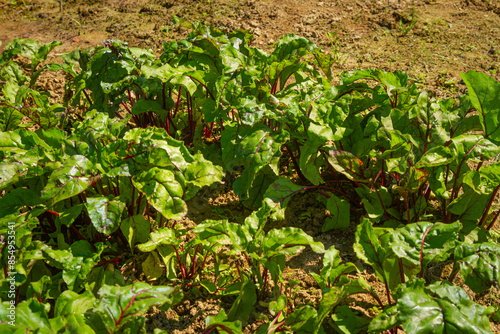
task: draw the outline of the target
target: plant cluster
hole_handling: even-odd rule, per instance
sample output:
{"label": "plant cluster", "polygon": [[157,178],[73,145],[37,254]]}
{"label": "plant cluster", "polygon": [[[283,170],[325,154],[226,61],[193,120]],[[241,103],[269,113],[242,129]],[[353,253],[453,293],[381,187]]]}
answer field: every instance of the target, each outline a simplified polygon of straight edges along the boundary
{"label": "plant cluster", "polygon": [[[62,64],[44,64],[49,52],[60,43],[41,44],[32,40],[14,40],[0,56],[0,234],[15,228],[15,246],[4,241],[1,250],[0,328],[3,333],[143,333],[146,311],[154,305],[165,311],[183,299],[186,290],[229,300],[233,306],[206,320],[205,333],[242,333],[247,322],[262,321],[256,333],[321,333],[396,332],[400,327],[408,333],[490,333],[489,320],[499,310],[474,303],[462,288],[454,284],[458,272],[472,291],[479,293],[499,284],[500,249],[491,232],[500,213],[495,201],[500,185],[500,91],[500,83],[480,72],[461,73],[469,93],[456,99],[438,100],[419,88],[405,73],[366,69],[341,73],[338,85],[332,84],[331,66],[335,60],[306,38],[286,34],[270,54],[251,46],[252,36],[246,31],[225,31],[196,24],[185,40],[165,43],[160,56],[113,39],[91,50],[76,50],[62,56]],[[330,215],[321,227],[324,233],[356,225],[354,250],[358,258],[371,267],[386,291],[379,295],[359,274],[363,269],[343,260],[335,246],[328,249],[298,228],[269,229],[268,221],[283,219],[289,212],[288,204],[293,195],[315,191]],[[187,201],[230,175],[235,195],[254,212],[241,223],[224,220],[206,220],[190,229],[181,223],[188,210]],[[322,270],[312,274],[323,293],[318,305],[295,303],[296,283],[283,276],[288,257],[307,248],[324,255]],[[52,103],[49,93],[39,91],[36,82],[42,71],[64,71],[66,78],[64,102]],[[350,294],[370,294],[380,311],[373,319],[362,318],[342,303]],[[140,256],[146,259],[141,267],[149,283],[131,281],[123,269]],[[425,273],[429,265],[453,263],[452,275],[442,280],[429,278]],[[8,309],[13,299],[17,309],[16,328],[9,324]],[[15,293],[9,294],[11,281],[15,280]]]}

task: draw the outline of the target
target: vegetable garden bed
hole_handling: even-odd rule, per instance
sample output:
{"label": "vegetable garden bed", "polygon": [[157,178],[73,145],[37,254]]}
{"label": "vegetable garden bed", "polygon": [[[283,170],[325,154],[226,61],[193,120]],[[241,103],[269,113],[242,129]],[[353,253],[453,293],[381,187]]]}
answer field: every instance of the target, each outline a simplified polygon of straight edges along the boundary
{"label": "vegetable garden bed", "polygon": [[[491,333],[490,321],[498,321],[498,287],[500,251],[495,225],[500,212],[495,199],[500,187],[500,168],[497,159],[500,152],[500,83],[484,73],[473,71],[461,74],[469,93],[456,99],[438,100],[421,90],[405,73],[366,69],[341,73],[338,84],[332,84],[332,57],[306,38],[287,34],[270,54],[250,45],[253,36],[246,30],[225,31],[197,24],[186,39],[164,44],[164,51],[158,58],[150,50],[128,47],[126,43],[111,39],[96,49],[76,50],[63,55],[61,64],[46,63],[47,55],[59,42],[42,45],[36,41],[18,39],[8,44],[0,57],[0,156],[0,231],[4,238],[2,253],[0,328],[5,333],[32,332],[125,333],[182,331],[193,321],[205,320],[189,331],[229,333],[331,333],[386,332],[427,333]],[[55,102],[36,86],[42,71],[63,71],[66,77],[64,101]],[[489,295],[494,306],[486,307],[470,299],[477,294]],[[196,303],[195,315],[189,310]]]}

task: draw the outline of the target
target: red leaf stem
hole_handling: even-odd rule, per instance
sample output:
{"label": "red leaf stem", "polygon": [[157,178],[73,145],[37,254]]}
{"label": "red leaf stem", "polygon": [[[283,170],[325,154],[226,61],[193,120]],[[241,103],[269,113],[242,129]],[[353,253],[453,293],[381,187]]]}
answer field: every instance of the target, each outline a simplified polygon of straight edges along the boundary
{"label": "red leaf stem", "polygon": [[115,323],[117,327],[120,323],[124,315],[128,309],[134,301],[137,296],[145,292],[147,290],[143,290],[134,295],[128,304],[125,308],[121,313],[120,317],[116,323],[115,321]]}

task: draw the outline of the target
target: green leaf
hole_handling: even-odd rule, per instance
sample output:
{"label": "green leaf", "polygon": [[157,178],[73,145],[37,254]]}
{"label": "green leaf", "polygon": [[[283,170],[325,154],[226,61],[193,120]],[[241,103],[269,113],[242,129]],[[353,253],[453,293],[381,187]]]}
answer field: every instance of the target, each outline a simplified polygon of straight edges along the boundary
{"label": "green leaf", "polygon": [[[452,253],[458,242],[458,233],[460,229],[460,224],[458,221],[451,224],[422,222],[406,225],[393,231],[390,246],[393,250],[395,254],[405,262],[405,269],[408,269],[415,274],[421,270],[424,271],[428,263],[445,261]],[[424,266],[421,269],[420,265]],[[413,264],[412,266],[408,262]]]}
{"label": "green leaf", "polygon": [[309,245],[314,252],[319,253],[323,253],[325,252],[323,244],[320,242],[314,242],[314,239],[299,228],[287,227],[280,229],[273,229],[267,233],[265,238],[262,243],[262,248],[264,252],[268,252],[293,255],[305,247],[304,246]]}
{"label": "green leaf", "polygon": [[269,310],[271,314],[271,315],[276,316],[280,311],[284,310],[287,306],[287,297],[284,295],[280,295],[277,299],[270,302],[269,306]]}
{"label": "green leaf", "polygon": [[83,209],[84,205],[83,204],[79,204],[68,208],[64,208],[61,212],[61,210],[57,213],[59,213],[58,219],[60,223],[68,227],[71,226],[76,219],[81,213]]}
{"label": "green leaf", "polygon": [[430,167],[434,167],[446,165],[452,162],[456,157],[456,152],[453,151],[452,148],[443,146],[439,146],[432,148],[425,153],[415,165],[416,168]]}
{"label": "green leaf", "polygon": [[177,244],[177,238],[174,230],[167,228],[161,228],[154,231],[150,234],[150,239],[148,242],[144,243],[138,245],[138,249],[143,252],[150,252],[156,249],[160,245]]}
{"label": "green leaf", "polygon": [[66,331],[63,333],[72,333],[91,334],[95,334],[95,332],[87,323],[87,319],[85,315],[79,314],[72,314],[64,318],[52,318],[49,320],[51,324],[54,329],[54,332],[58,331],[59,332],[64,329]]}
{"label": "green leaf", "polygon": [[119,228],[121,221],[121,217],[126,205],[126,204],[116,199],[111,200],[106,197],[88,197],[86,200],[86,208],[92,223],[98,232],[109,235]]}
{"label": "green leaf", "polygon": [[[300,154],[299,165],[300,169],[305,177],[314,185],[318,185],[323,182],[320,173],[318,160],[322,161],[322,159],[318,152],[319,148],[327,141],[322,142],[321,140],[315,139],[308,139],[304,145],[301,149]],[[313,124],[312,123],[308,130],[309,131],[313,130],[311,128]]]}
{"label": "green leaf", "polygon": [[244,169],[240,177],[236,179],[233,186],[236,193],[240,199],[245,200],[249,198],[249,191],[252,186],[258,171],[269,165],[276,176],[279,172],[277,166],[278,160],[281,155],[280,147],[286,141],[289,135],[286,131],[275,133],[266,127],[265,129],[259,124],[254,130],[242,139],[239,146],[235,158],[243,163]]}
{"label": "green leaf", "polygon": [[350,179],[359,179],[362,174],[361,167],[364,163],[362,161],[351,153],[346,151],[336,150],[329,150],[328,161],[336,171],[343,174]]}
{"label": "green leaf", "polygon": [[186,169],[184,175],[187,182],[197,186],[202,187],[206,185],[210,185],[215,182],[220,182],[223,176],[223,172],[221,167],[214,165],[209,161],[204,159],[203,155],[199,153],[194,156],[195,161],[189,164]]}
{"label": "green leaf", "polygon": [[[500,183],[500,164],[499,162],[479,168],[479,172],[482,177],[484,177],[490,181],[495,187],[499,185]],[[484,181],[481,183],[485,183]]]}
{"label": "green leaf", "polygon": [[290,326],[294,332],[299,334],[314,333],[314,323],[317,316],[317,311],[311,305],[306,305],[301,307],[292,313],[286,318],[285,323],[286,326]]}
{"label": "green leaf", "polygon": [[490,195],[479,194],[475,192],[468,186],[464,184],[464,192],[457,198],[450,203],[447,208],[448,211],[458,216],[456,218],[463,222],[468,221],[477,221],[482,215],[489,199],[490,199]]}
{"label": "green leaf", "polygon": [[60,317],[68,317],[73,314],[77,314],[82,315],[90,309],[92,309],[97,300],[90,291],[85,291],[84,293],[80,294],[70,290],[66,290],[57,298],[54,310],[54,315]]}
{"label": "green leaf", "polygon": [[149,203],[167,219],[181,219],[187,212],[187,204],[182,200],[183,190],[181,184],[177,181],[173,172],[169,170],[161,169],[154,167],[141,173],[132,178],[132,182],[137,189],[145,195]]}
{"label": "green leaf", "polygon": [[187,189],[184,198],[185,202],[186,201],[193,197],[200,188],[204,186],[210,185],[216,182],[221,182],[223,175],[223,170],[221,166],[216,166],[211,162],[205,159],[201,153],[199,153],[194,156],[195,161],[188,165],[184,172],[184,176],[186,180],[187,184]]}
{"label": "green leaf", "polygon": [[254,305],[257,301],[256,288],[255,284],[252,281],[248,280],[241,286],[241,291],[228,313],[227,318],[230,321],[240,321],[244,325],[246,324],[250,315],[254,309]]}
{"label": "green leaf", "polygon": [[483,306],[473,303],[470,298],[464,290],[445,281],[434,283],[425,288],[425,280],[418,279],[405,284],[398,295],[397,300],[398,319],[402,322],[403,328],[408,334],[433,333],[439,334],[444,333],[449,333],[490,334],[488,316],[486,310]]}
{"label": "green leaf", "polygon": [[86,157],[79,155],[69,157],[63,161],[63,165],[54,171],[50,176],[46,186],[42,191],[42,200],[48,200],[53,205],[58,202],[79,194],[86,190],[94,181],[93,171],[94,171],[93,165]]}
{"label": "green leaf", "polygon": [[335,287],[331,289],[326,293],[322,295],[322,299],[318,307],[318,315],[314,322],[314,333],[319,333],[322,324],[324,320],[329,314],[347,295],[346,290]]}
{"label": "green leaf", "polygon": [[340,198],[332,194],[330,194],[331,197],[327,200],[326,207],[330,212],[333,216],[327,218],[322,228],[322,233],[333,229],[347,229],[350,224],[350,205],[348,201]]}
{"label": "green leaf", "polygon": [[139,214],[127,218],[122,221],[120,227],[121,230],[128,242],[132,250],[137,243],[144,243],[148,240],[150,233],[151,228],[150,226],[150,222],[143,217],[143,216]]}
{"label": "green leaf", "polygon": [[99,261],[104,248],[103,243],[97,243],[94,250],[90,244],[84,240],[74,242],[71,246],[69,250],[55,250],[47,247],[47,248],[43,250],[50,265],[59,268],[63,268],[62,278],[70,290],[79,291],[84,280],[86,280],[90,272]]}
{"label": "green leaf", "polygon": [[135,102],[131,109],[132,114],[136,115],[144,113],[152,112],[164,119],[167,117],[167,110],[164,109],[161,104],[156,101],[152,100],[151,100],[142,99],[136,102]]}
{"label": "green leaf", "polygon": [[[38,331],[41,333],[53,333],[48,316],[45,309],[45,305],[32,298],[31,300],[23,301],[18,304],[15,309],[15,319],[11,319],[15,322],[16,333],[20,333],[20,328],[23,333],[31,331]],[[11,314],[8,309],[7,303],[1,303],[0,313],[3,319],[0,320],[7,322],[11,321],[7,315]]]}
{"label": "green leaf", "polygon": [[383,331],[388,331],[395,327],[399,325],[400,323],[397,316],[398,312],[397,306],[386,306],[382,313],[377,314],[375,318],[373,318],[368,327],[368,333],[379,333]]}
{"label": "green leaf", "polygon": [[139,314],[143,314],[148,311],[151,307],[156,306],[170,307],[178,302],[183,298],[183,294],[178,287],[154,286],[141,282],[137,282],[133,284],[121,287],[105,285],[99,289],[100,300],[94,310],[101,318],[107,330],[113,333],[124,332],[123,328],[137,317],[142,318]]}
{"label": "green leaf", "polygon": [[389,284],[390,287],[397,285],[398,281],[393,281],[391,275],[399,276],[399,271],[397,267],[394,267],[394,254],[391,248],[385,247],[389,242],[392,230],[387,228],[373,228],[372,223],[367,219],[363,219],[363,221],[358,225],[355,236],[356,241],[353,247],[357,256],[366,263],[372,266],[378,278],[383,282]]}
{"label": "green leaf", "polygon": [[355,315],[359,312],[352,311],[347,305],[341,305],[335,309],[335,313],[332,315],[332,319],[337,327],[336,329],[341,333],[348,334],[355,334],[366,330],[370,321],[369,319]]}
{"label": "green leaf", "polygon": [[[253,178],[251,185],[248,191],[248,195],[247,199],[242,202],[247,207],[251,208],[255,208],[263,204],[261,204],[264,199],[265,192],[269,187],[277,178],[277,174],[270,165],[264,165],[263,168],[260,168]],[[236,192],[237,187],[235,183],[232,184]],[[273,216],[274,219],[277,215],[277,214]]]}
{"label": "green leaf", "polygon": [[346,263],[342,263],[339,251],[334,247],[336,246],[332,246],[324,253],[323,263],[323,267],[321,270],[320,275],[313,273],[311,273],[322,289],[326,289],[330,285],[334,286],[339,284],[341,285],[346,282],[341,279],[350,273],[358,270],[354,264],[350,262]]}
{"label": "green leaf", "polygon": [[[18,111],[14,108],[6,107],[2,106],[1,108],[0,106],[0,131],[6,132],[9,131],[17,129],[23,118],[23,114]],[[4,87],[4,95],[5,93],[5,88],[7,87]]]}
{"label": "green leaf", "polygon": [[39,194],[29,189],[25,188],[17,188],[3,195],[0,199],[0,217],[4,217],[13,214],[19,214],[19,210],[26,206],[33,207],[41,203]]}
{"label": "green leaf", "polygon": [[274,210],[276,210],[281,217],[284,217],[284,209],[294,194],[295,194],[303,189],[303,187],[294,184],[289,178],[285,177],[280,177],[269,186],[264,194],[264,202],[268,203],[270,207]]}
{"label": "green leaf", "polygon": [[243,334],[242,327],[242,323],[240,320],[232,321],[228,320],[228,317],[222,308],[216,316],[208,316],[206,319],[206,327],[205,332],[206,332],[216,327],[218,333],[235,334]]}
{"label": "green leaf", "polygon": [[483,128],[484,136],[497,141],[500,139],[500,131],[498,131],[500,124],[500,83],[491,77],[481,72],[473,71],[469,71],[468,73],[459,73],[467,86],[469,96],[472,104],[479,114],[482,128]]}
{"label": "green leaf", "polygon": [[497,286],[500,279],[500,246],[496,244],[490,243],[472,244],[462,243],[461,245],[455,248],[455,261],[459,264],[461,273],[465,283],[476,293],[480,293],[486,290],[492,286]]}
{"label": "green leaf", "polygon": [[192,229],[192,232],[196,233],[198,239],[203,240],[212,244],[231,245],[233,249],[231,251],[240,251],[244,250],[250,241],[242,226],[240,224],[230,223],[226,220],[206,220]]}
{"label": "green leaf", "polygon": [[142,265],[143,270],[147,280],[150,281],[154,281],[160,278],[163,274],[163,269],[160,265],[160,260],[157,253],[154,251],[148,254],[148,256]]}

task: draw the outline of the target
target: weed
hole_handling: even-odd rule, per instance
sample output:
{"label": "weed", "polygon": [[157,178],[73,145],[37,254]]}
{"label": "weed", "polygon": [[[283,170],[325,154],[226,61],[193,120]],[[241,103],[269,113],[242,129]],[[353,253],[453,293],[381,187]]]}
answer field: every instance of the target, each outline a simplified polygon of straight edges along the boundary
{"label": "weed", "polygon": [[406,36],[414,27],[418,21],[419,20],[415,18],[415,12],[414,7],[412,10],[411,19],[409,23],[407,24],[403,23],[403,19],[400,19],[399,24],[401,32],[401,36]]}

